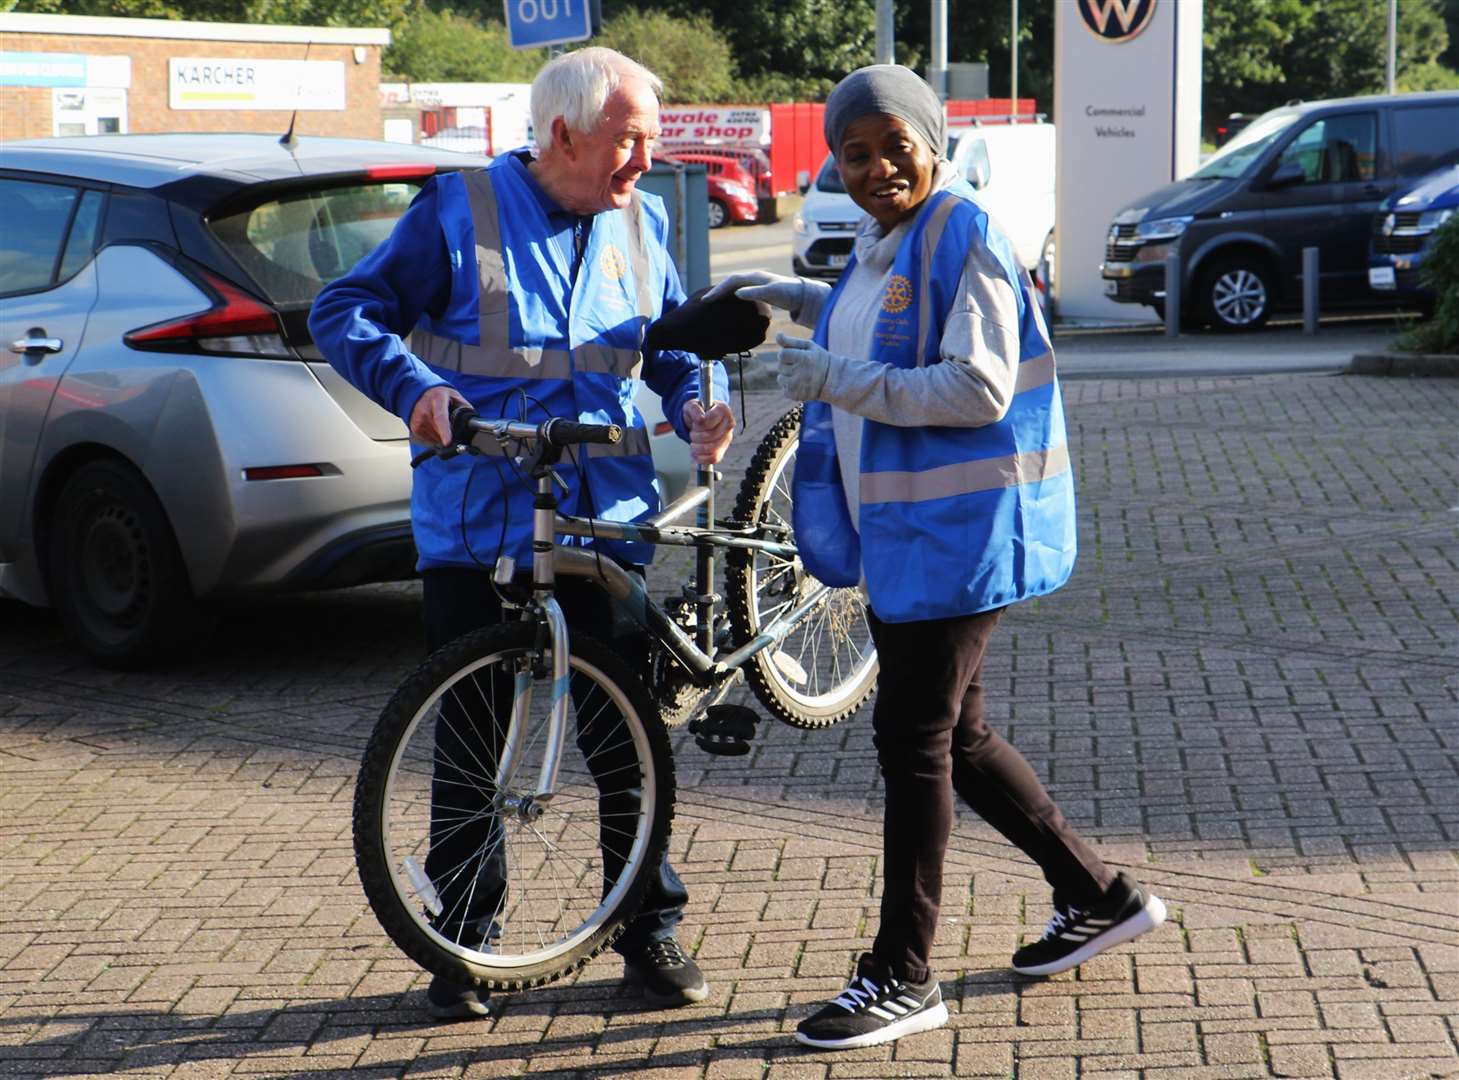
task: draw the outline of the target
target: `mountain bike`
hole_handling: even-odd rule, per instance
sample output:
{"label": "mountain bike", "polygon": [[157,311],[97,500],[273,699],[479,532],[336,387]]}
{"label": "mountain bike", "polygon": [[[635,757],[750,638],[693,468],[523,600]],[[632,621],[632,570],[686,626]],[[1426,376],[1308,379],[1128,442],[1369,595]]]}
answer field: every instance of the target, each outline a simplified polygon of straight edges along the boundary
{"label": "mountain bike", "polygon": [[[540,423],[483,419],[464,408],[453,419],[453,444],[439,453],[499,454],[530,478],[535,490],[531,577],[500,557],[492,575],[514,619],[461,637],[430,656],[396,691],[377,722],[360,766],[354,805],[356,863],[369,901],[384,930],[405,953],[431,972],[494,990],[526,989],[570,974],[612,943],[634,914],[667,846],[677,789],[668,727],[685,722],[701,747],[717,755],[746,753],[758,719],[752,710],[723,700],[742,679],[773,717],[800,728],[823,728],[853,713],[872,694],[878,665],[861,590],[828,587],[805,572],[791,529],[791,478],[799,431],[799,408],[779,419],[756,450],[729,519],[715,518],[715,470],[701,467],[689,490],[649,520],[627,523],[560,514],[557,491],[563,452],[622,439],[622,428],[553,418]],[[569,630],[553,590],[560,575],[587,578],[639,614],[652,643],[649,664],[619,655],[614,643]],[[649,597],[641,577],[591,549],[559,543],[559,536],[633,540],[697,549],[695,578],[663,606]],[[717,562],[724,556],[727,602],[716,591]],[[701,402],[711,404],[708,365],[701,367]]]}

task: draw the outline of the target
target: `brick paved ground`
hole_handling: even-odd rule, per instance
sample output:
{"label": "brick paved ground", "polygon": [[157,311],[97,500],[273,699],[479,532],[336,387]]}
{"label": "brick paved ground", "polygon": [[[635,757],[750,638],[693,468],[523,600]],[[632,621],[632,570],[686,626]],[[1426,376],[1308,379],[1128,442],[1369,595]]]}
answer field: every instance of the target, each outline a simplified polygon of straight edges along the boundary
{"label": "brick paved ground", "polygon": [[[1069,588],[1007,616],[987,666],[993,715],[1047,778],[1070,818],[1169,901],[1173,918],[1155,935],[1046,982],[1011,975],[1006,957],[1051,914],[1038,873],[978,821],[964,817],[951,847],[937,961],[953,1023],[890,1047],[833,1055],[802,1052],[787,1034],[813,1004],[834,992],[875,931],[880,799],[866,713],[820,734],[766,727],[749,758],[711,760],[678,735],[680,793],[672,852],[692,892],[685,937],[714,984],[711,1000],[690,1010],[657,1013],[618,993],[618,965],[599,958],[570,983],[511,998],[495,1021],[435,1027],[422,1014],[424,977],[387,942],[366,908],[351,864],[349,810],[355,762],[375,713],[420,650],[416,585],[262,601],[231,610],[207,652],[173,671],[124,675],[90,669],[62,644],[51,616],[0,603],[0,1076],[620,1076],[730,1080],[972,1076],[1032,1080],[1289,1077],[1377,1080],[1459,1076],[1459,381],[1283,376],[1240,380],[1074,381],[1065,389],[1079,480],[1081,563]],[[780,408],[774,395],[751,395],[749,434],[765,430]]]}

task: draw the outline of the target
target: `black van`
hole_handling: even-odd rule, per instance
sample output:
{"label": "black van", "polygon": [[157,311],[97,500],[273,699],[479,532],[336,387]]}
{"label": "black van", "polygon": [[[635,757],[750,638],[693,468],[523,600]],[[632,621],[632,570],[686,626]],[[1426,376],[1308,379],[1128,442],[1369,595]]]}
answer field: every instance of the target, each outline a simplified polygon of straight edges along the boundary
{"label": "black van", "polygon": [[1368,249],[1374,214],[1386,197],[1424,174],[1459,161],[1459,92],[1445,91],[1312,102],[1282,107],[1259,116],[1189,177],[1136,201],[1116,214],[1109,230],[1102,272],[1106,295],[1117,302],[1149,305],[1164,317],[1164,262],[1171,253],[1181,256],[1183,318],[1228,330],[1251,329],[1264,323],[1273,309],[1300,307],[1302,248],[1319,248],[1321,310],[1394,304],[1368,288]]}

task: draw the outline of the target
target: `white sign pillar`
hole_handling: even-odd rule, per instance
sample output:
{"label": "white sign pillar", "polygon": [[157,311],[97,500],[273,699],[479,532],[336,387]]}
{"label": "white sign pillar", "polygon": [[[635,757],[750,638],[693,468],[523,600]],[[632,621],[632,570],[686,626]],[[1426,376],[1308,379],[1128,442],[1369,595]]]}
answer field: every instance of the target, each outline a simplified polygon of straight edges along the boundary
{"label": "white sign pillar", "polygon": [[1111,219],[1116,210],[1194,171],[1199,153],[1203,0],[1056,0],[1054,116],[1057,127],[1056,238],[1056,305],[1060,317],[1148,321],[1148,309],[1105,299],[1100,269]]}

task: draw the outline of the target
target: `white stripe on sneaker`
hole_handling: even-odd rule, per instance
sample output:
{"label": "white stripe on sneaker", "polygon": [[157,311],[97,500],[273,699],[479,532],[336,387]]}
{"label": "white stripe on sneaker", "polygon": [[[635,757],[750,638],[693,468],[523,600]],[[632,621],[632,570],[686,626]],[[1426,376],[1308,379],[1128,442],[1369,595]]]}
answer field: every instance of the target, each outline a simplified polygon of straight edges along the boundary
{"label": "white stripe on sneaker", "polygon": [[940,1027],[948,1022],[948,1014],[945,1004],[940,1001],[935,1006],[917,1011],[895,1022],[874,1031],[842,1039],[819,1039],[797,1031],[795,1037],[801,1044],[823,1049],[849,1049],[879,1044]]}
{"label": "white stripe on sneaker", "polygon": [[1045,963],[1025,966],[1011,965],[1016,972],[1028,975],[1051,975],[1073,968],[1113,946],[1132,940],[1157,927],[1165,921],[1167,913],[1164,903],[1152,893],[1139,911],[1089,940],[1063,957]]}

